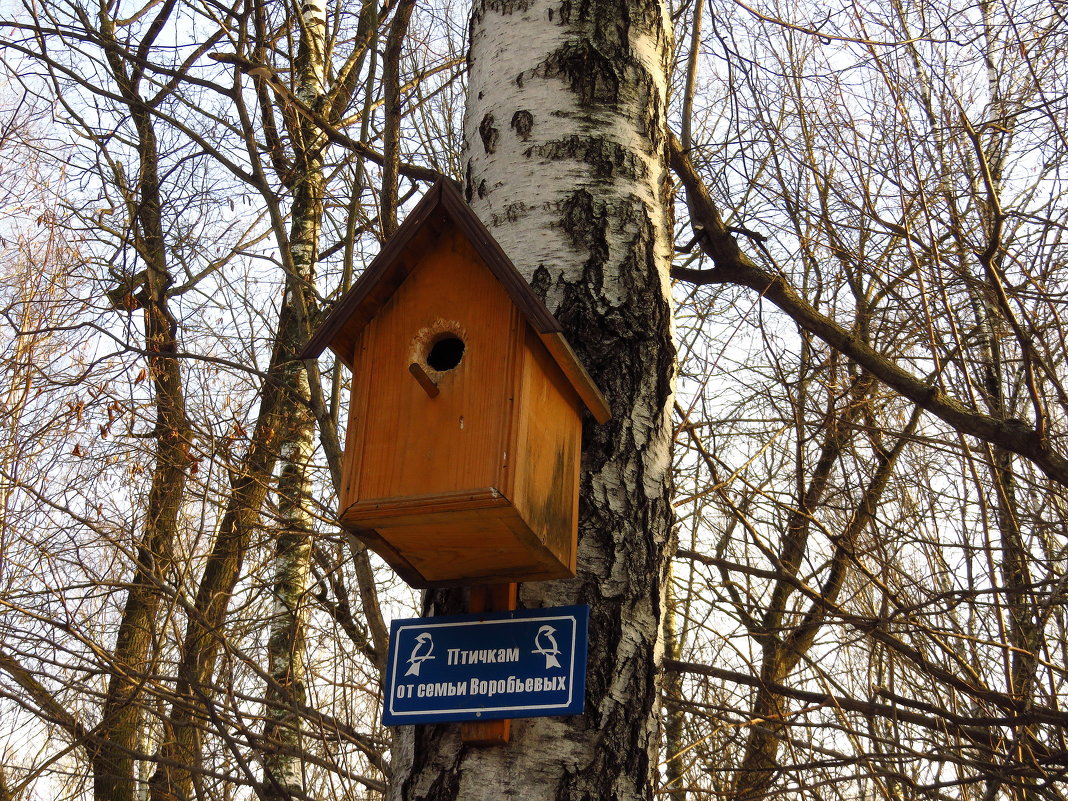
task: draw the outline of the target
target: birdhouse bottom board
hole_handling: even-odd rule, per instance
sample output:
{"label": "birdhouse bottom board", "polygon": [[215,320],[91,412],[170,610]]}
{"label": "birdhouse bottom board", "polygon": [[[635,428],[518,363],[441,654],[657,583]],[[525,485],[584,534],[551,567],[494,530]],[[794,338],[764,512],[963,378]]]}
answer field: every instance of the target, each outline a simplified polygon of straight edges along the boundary
{"label": "birdhouse bottom board", "polygon": [[[575,552],[571,542],[547,543],[537,537],[510,501],[492,487],[482,491],[414,499],[398,499],[375,510],[351,508],[342,517],[342,523],[381,556],[413,587],[449,586],[517,581],[547,580],[571,577],[574,573],[573,565],[562,562],[561,555]],[[375,528],[365,528],[374,514],[388,516],[375,522]],[[561,539],[571,539],[570,532],[561,532]]]}

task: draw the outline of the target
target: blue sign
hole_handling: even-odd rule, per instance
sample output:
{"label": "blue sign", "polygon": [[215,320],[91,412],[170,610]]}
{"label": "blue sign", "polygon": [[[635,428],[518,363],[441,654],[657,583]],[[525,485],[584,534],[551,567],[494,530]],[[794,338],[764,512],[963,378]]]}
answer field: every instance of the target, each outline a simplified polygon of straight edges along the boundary
{"label": "blue sign", "polygon": [[566,607],[392,621],[383,720],[385,725],[581,714],[584,706],[589,606]]}

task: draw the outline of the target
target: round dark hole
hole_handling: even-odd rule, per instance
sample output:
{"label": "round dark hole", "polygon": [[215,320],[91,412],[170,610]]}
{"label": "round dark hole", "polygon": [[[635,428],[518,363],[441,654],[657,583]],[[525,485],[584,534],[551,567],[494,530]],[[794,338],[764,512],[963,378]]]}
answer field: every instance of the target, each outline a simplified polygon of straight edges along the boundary
{"label": "round dark hole", "polygon": [[427,364],[433,369],[439,372],[451,370],[459,365],[464,354],[465,344],[460,338],[453,336],[448,336],[441,339],[434,344],[427,356]]}

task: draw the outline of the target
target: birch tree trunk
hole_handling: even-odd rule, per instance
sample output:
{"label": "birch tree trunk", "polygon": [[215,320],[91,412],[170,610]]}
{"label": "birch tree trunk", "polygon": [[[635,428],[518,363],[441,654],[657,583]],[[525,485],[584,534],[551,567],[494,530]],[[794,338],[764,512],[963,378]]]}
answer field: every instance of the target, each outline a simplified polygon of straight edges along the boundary
{"label": "birch tree trunk", "polygon": [[[578,354],[608,398],[615,416],[605,426],[586,420],[581,491],[578,575],[574,580],[523,584],[519,604],[531,608],[581,602],[591,605],[586,711],[583,716],[514,720],[510,744],[486,749],[461,745],[458,725],[399,728],[391,799],[447,799],[648,799],[654,795],[660,738],[656,709],[665,580],[671,540],[668,485],[670,404],[675,364],[669,295],[670,223],[665,166],[664,108],[671,26],[664,6],[655,0],[595,0],[580,4],[542,0],[476,0],[472,14],[467,131],[467,200],[563,325]],[[445,597],[428,598],[428,604],[441,611]]]}
{"label": "birch tree trunk", "polygon": [[[304,363],[293,358],[282,365],[282,388],[287,397],[283,406],[278,487],[279,532],[275,547],[273,605],[268,644],[269,668],[273,682],[266,688],[265,699],[267,708],[264,734],[268,750],[264,760],[265,799],[282,801],[305,793],[298,706],[307,700],[304,656],[306,615],[304,610],[310,577],[314,517],[310,509],[311,479],[308,469],[314,452],[315,418],[311,410],[309,380]],[[326,139],[319,127],[302,116],[293,132],[295,177],[289,244],[293,269],[287,279],[287,298],[294,298],[314,281],[322,221],[324,184],[323,155]],[[295,66],[297,76],[296,97],[307,106],[320,110],[325,96],[326,70],[326,8],[320,0],[306,0],[301,5],[300,43]],[[307,321],[294,315],[287,329],[278,331],[285,352],[294,353],[307,339]]]}
{"label": "birch tree trunk", "polygon": [[[305,797],[300,748],[299,708],[305,699],[303,603],[309,584],[313,521],[309,503],[311,480],[307,470],[314,448],[315,418],[311,409],[309,380],[305,365],[296,357],[308,337],[308,312],[313,306],[310,290],[317,260],[323,210],[323,149],[327,141],[320,128],[302,116],[290,115],[295,121],[289,131],[294,153],[285,180],[293,180],[289,233],[276,228],[286,279],[272,355],[263,387],[259,415],[242,471],[232,479],[232,490],[194,603],[198,613],[189,619],[178,670],[175,696],[159,763],[151,781],[153,801],[170,801],[192,797],[202,767],[204,734],[198,718],[208,716],[206,701],[228,608],[267,490],[267,483],[277,461],[278,530],[272,576],[273,604],[268,642],[270,682],[265,691],[263,798],[270,799]],[[312,0],[300,4],[299,47],[294,67],[297,100],[321,113],[325,102],[326,48],[326,12],[323,2]]]}

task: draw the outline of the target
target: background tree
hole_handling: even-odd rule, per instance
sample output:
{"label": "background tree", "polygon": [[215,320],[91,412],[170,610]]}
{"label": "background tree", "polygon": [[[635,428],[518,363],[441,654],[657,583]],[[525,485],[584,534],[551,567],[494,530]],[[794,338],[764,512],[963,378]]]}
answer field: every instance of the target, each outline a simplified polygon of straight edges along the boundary
{"label": "background tree", "polygon": [[[88,240],[84,277],[71,289],[70,312],[123,348],[108,366],[160,350],[128,342],[138,331],[111,331],[109,314],[129,315],[147,304],[139,294],[158,290],[159,305],[169,309],[166,348],[179,380],[192,380],[198,391],[182,438],[160,425],[150,435],[182,457],[177,475],[161,475],[143,497],[136,483],[130,487],[131,508],[166,494],[170,539],[147,535],[130,582],[122,577],[123,551],[109,557],[117,576],[79,579],[77,562],[61,581],[37,588],[31,559],[18,579],[35,603],[70,602],[67,582],[145,597],[132,624],[129,610],[112,615],[108,590],[88,592],[104,602],[61,629],[88,648],[110,688],[97,708],[97,690],[76,663],[51,674],[32,647],[4,662],[20,698],[57,718],[71,745],[90,757],[98,797],[129,797],[144,790],[150,772],[156,798],[209,793],[237,782],[271,795],[296,793],[316,746],[296,747],[305,728],[315,743],[331,742],[326,770],[351,758],[337,743],[355,748],[357,768],[340,770],[374,788],[385,743],[308,708],[297,669],[305,663],[302,606],[307,603],[310,453],[313,414],[322,419],[326,454],[337,456],[329,422],[339,409],[293,354],[302,346],[319,301],[310,283],[320,247],[328,141],[342,141],[330,162],[351,218],[326,220],[346,261],[333,274],[347,275],[363,246],[359,204],[349,203],[349,181],[375,151],[331,127],[350,112],[358,86],[377,87],[375,67],[363,67],[381,9],[368,7],[326,35],[324,9],[305,9],[307,20],[281,5],[232,10],[223,25],[192,26],[198,10],[167,4],[137,9],[101,8],[95,18],[56,7],[14,27],[10,50],[24,54],[18,70],[29,93],[46,94],[50,80],[73,126],[93,147],[74,151],[73,170],[90,191],[63,197],[61,223]],[[347,577],[339,571],[349,547],[336,537],[319,546],[319,614],[337,617],[370,661],[349,660],[358,676],[384,657],[384,631],[367,554],[356,553]],[[111,227],[78,203],[94,204],[93,191],[122,196],[127,219]],[[146,434],[130,421],[130,474],[141,475],[139,446]],[[114,421],[124,406],[112,398],[99,437],[115,437]],[[33,606],[12,604],[10,620],[22,636]],[[154,253],[166,276],[154,284],[138,262]],[[278,506],[266,506],[273,470],[282,456]],[[154,363],[121,385],[135,388],[161,372]],[[326,98],[327,50],[341,61]],[[154,249],[133,251],[143,229],[155,231]],[[174,62],[174,38],[194,43],[182,62]],[[149,410],[171,408],[159,391],[143,400]],[[36,375],[38,396],[63,378]],[[61,690],[81,697],[61,717]],[[114,310],[94,308],[101,283]],[[90,369],[72,380],[92,386],[100,370]],[[261,211],[234,216],[235,199]],[[15,487],[17,494],[44,491],[33,481]],[[266,642],[254,621],[274,620]],[[378,676],[355,680],[374,695]],[[373,92],[359,102],[365,115],[375,108]],[[82,400],[70,405],[79,423],[87,413]],[[85,444],[73,443],[72,456],[89,459]],[[29,548],[51,554],[47,543],[29,541]],[[113,457],[90,468],[108,473]],[[47,270],[63,273],[70,266],[56,261]],[[319,628],[335,649],[336,632]],[[99,631],[87,625],[96,614],[104,625]],[[160,515],[148,512],[149,533]],[[235,695],[256,700],[235,706]]]}
{"label": "background tree", "polygon": [[[1065,20],[1058,5],[1028,2],[892,3],[884,8],[781,3],[648,4],[488,3],[475,6],[467,151],[459,135],[469,8],[447,4],[119,3],[37,3],[5,12],[0,243],[3,255],[0,415],[0,788],[13,797],[190,798],[362,798],[500,793],[502,774],[529,792],[598,797],[1061,799],[1066,764],[1064,297]],[[357,276],[411,200],[441,173],[467,180],[473,204],[556,312],[620,412],[588,433],[580,579],[521,589],[524,605],[591,600],[595,635],[587,716],[519,723],[509,749],[460,748],[454,727],[385,730],[377,723],[386,618],[421,612],[423,604],[332,523],[344,374],[334,365],[300,365],[292,357],[320,314]],[[657,206],[675,181],[674,319],[679,358],[672,496],[663,494],[665,402],[670,374],[663,270],[672,247]],[[666,582],[668,502],[678,513],[678,549]],[[666,658],[661,712],[655,695],[661,619]],[[426,599],[436,612],[463,602],[455,594]]]}
{"label": "background tree", "polygon": [[[720,49],[734,76],[730,140],[758,143],[744,152],[697,144],[673,156],[708,270],[677,269],[677,276],[717,289],[693,293],[696,320],[721,322],[724,301],[746,304],[733,287],[749,286],[779,309],[759,315],[764,351],[737,355],[716,343],[705,356],[738,382],[713,404],[696,393],[685,426],[693,535],[684,555],[698,572],[678,571],[716,599],[718,637],[707,646],[698,620],[686,631],[705,664],[673,667],[727,682],[704,696],[711,709],[692,708],[696,751],[724,749],[709,781],[690,768],[675,783],[691,792],[749,798],[816,787],[816,793],[999,798],[1062,797],[1060,648],[1063,566],[1045,514],[1064,503],[1059,447],[1064,415],[1055,291],[1062,214],[1052,211],[1063,164],[1061,125],[1050,113],[1059,79],[1041,65],[1063,46],[1063,20],[1042,6],[978,4],[937,10],[896,3],[891,9],[805,19],[803,8],[759,8],[738,18],[725,13],[706,46]],[[706,192],[712,185],[738,209],[727,223]],[[795,470],[783,474],[773,464],[793,450]],[[872,394],[857,396],[855,380],[870,384]],[[678,747],[677,760],[701,762]],[[812,409],[813,386],[826,398]],[[705,724],[709,710],[731,710]]]}

